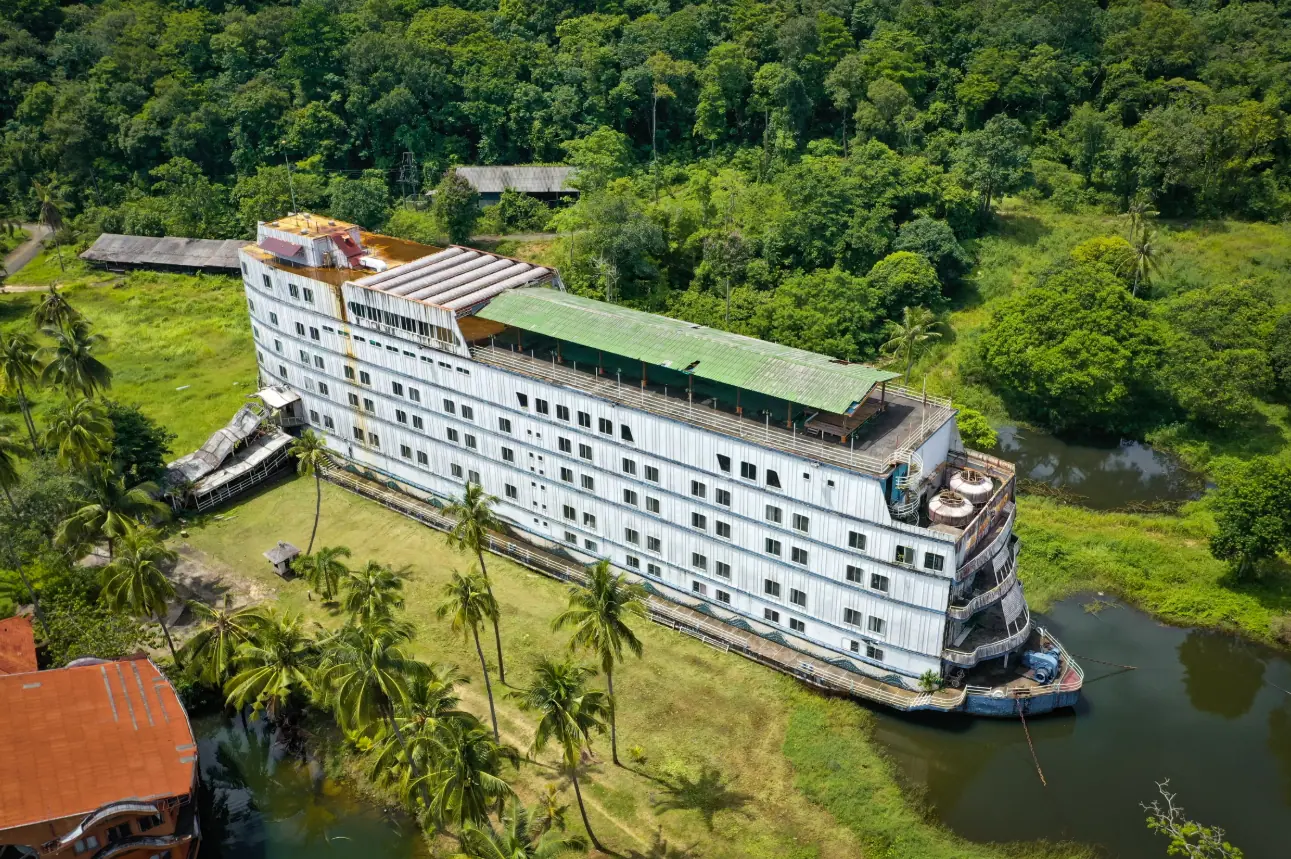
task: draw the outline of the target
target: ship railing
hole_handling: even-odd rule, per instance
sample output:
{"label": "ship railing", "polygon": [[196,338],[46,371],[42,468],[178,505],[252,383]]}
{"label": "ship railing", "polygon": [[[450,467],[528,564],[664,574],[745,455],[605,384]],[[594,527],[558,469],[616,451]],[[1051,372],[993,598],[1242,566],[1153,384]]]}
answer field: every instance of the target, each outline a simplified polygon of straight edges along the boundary
{"label": "ship railing", "polygon": [[[897,461],[901,453],[914,450],[925,440],[930,428],[934,430],[949,416],[950,402],[945,398],[929,395],[920,426],[898,445],[897,452],[883,458],[857,451],[845,445],[818,441],[803,434],[777,426],[769,420],[762,423],[652,391],[637,385],[619,383],[614,380],[584,373],[507,349],[482,345],[472,347],[472,356],[486,364],[578,390],[630,407],[823,463],[876,475],[885,474]],[[886,391],[922,403],[921,394],[890,385]]]}
{"label": "ship railing", "polygon": [[1016,505],[1010,500],[1003,509],[1008,512],[1003,523],[999,526],[995,534],[980,551],[976,552],[969,560],[958,568],[955,576],[957,581],[961,581],[979,569],[994,558],[1011,535],[1016,516]]}
{"label": "ship railing", "polygon": [[1048,639],[1060,654],[1060,666],[1069,667],[1074,678],[1068,679],[1066,669],[1062,670],[1057,681],[1043,686],[989,687],[970,685],[963,687],[967,694],[982,696],[1026,698],[1078,691],[1083,687],[1084,675],[1083,669],[1068,653],[1058,640],[1052,636],[1042,627],[1036,626],[1036,631]]}
{"label": "ship railing", "polygon": [[159,810],[156,803],[132,800],[111,803],[103,806],[87,815],[78,826],[59,838],[43,843],[40,848],[40,853],[56,852],[81,839],[84,834],[108,819],[124,814],[143,815],[155,814]]}
{"label": "ship railing", "polygon": [[1018,550],[1016,544],[1011,552],[1004,571],[997,584],[961,605],[952,603],[948,606],[947,615],[954,620],[963,621],[968,619],[981,610],[998,602],[1017,582],[1016,571]]}
{"label": "ship railing", "polygon": [[971,667],[986,659],[994,658],[1009,652],[1025,642],[1031,633],[1032,622],[1028,611],[1026,622],[1016,632],[998,640],[982,644],[970,651],[959,650],[954,648],[946,648],[943,652],[943,659],[953,664]]}

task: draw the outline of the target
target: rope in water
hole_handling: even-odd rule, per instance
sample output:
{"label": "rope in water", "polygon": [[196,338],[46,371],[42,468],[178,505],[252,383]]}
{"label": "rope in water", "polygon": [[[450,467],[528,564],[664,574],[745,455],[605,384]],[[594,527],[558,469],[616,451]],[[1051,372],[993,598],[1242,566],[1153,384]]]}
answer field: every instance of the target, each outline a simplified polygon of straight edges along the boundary
{"label": "rope in water", "polygon": [[1079,655],[1073,655],[1077,658],[1082,660],[1094,662],[1110,666],[1131,670],[1137,670],[1136,666],[1121,664]]}
{"label": "rope in water", "polygon": [[1047,787],[1047,783],[1036,754],[1029,730],[1025,720],[1025,711],[1019,700],[1018,705],[1018,711],[1034,763],[1042,785]]}

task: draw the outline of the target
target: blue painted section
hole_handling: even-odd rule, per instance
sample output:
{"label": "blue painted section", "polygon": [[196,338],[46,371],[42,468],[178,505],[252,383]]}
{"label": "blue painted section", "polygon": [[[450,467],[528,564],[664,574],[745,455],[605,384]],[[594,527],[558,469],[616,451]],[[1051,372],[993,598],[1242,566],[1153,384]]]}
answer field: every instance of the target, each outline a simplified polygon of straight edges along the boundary
{"label": "blue painted section", "polygon": [[1049,713],[1061,708],[1074,706],[1080,698],[1080,690],[1067,692],[1055,692],[1030,696],[1026,698],[1016,699],[1009,697],[994,698],[989,695],[967,695],[962,707],[963,711],[972,715],[1002,718],[1019,718],[1019,711],[1028,716]]}

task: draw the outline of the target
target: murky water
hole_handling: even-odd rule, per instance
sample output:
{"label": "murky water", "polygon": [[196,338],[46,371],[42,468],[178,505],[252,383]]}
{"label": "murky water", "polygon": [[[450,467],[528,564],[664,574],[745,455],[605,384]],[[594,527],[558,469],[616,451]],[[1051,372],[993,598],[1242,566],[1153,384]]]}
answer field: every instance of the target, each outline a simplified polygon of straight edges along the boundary
{"label": "murky water", "polygon": [[200,851],[204,859],[412,859],[429,855],[414,825],[400,813],[386,813],[322,776],[318,766],[287,754],[263,722],[251,722],[245,732],[238,718],[219,715],[195,719],[192,725],[197,736],[204,788],[201,801],[202,844]]}
{"label": "murky water", "polygon": [[1015,463],[1020,477],[1042,482],[1082,496],[1080,504],[1096,509],[1121,508],[1132,502],[1186,501],[1197,498],[1204,487],[1203,479],[1187,470],[1175,457],[1140,442],[1127,441],[1104,443],[1066,440],[1042,431],[1010,426],[998,428],[999,441],[992,453]]}
{"label": "murky water", "polygon": [[[925,790],[939,817],[958,833],[977,841],[1068,839],[1098,845],[1107,856],[1122,859],[1165,856],[1166,840],[1147,831],[1140,803],[1156,798],[1155,782],[1167,778],[1190,817],[1223,828],[1249,859],[1283,859],[1291,854],[1291,660],[1271,650],[1216,633],[1167,627],[1128,607],[1109,608],[1096,615],[1083,611],[1079,599],[1061,603],[1041,622],[1082,660],[1087,676],[1084,699],[1077,710],[1027,722],[1048,787],[1042,786],[1020,722],[880,714],[879,739],[890,749],[911,784]],[[1091,659],[1138,666],[1133,672],[1096,662]]]}

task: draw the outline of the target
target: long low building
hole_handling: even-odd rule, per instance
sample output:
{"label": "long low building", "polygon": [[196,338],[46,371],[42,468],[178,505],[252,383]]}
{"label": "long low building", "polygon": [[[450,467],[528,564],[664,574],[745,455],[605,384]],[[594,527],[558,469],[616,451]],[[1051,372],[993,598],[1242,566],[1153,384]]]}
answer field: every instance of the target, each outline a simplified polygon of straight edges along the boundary
{"label": "long low building", "polygon": [[151,237],[104,233],[100,235],[88,249],[80,254],[80,258],[94,265],[116,270],[135,268],[146,268],[186,272],[204,271],[221,272],[236,272],[239,266],[238,251],[245,242],[241,240],[213,240],[178,237]]}
{"label": "long low building", "polygon": [[242,248],[242,270],[262,380],[298,392],[302,416],[336,454],[427,500],[454,498],[472,481],[499,498],[497,511],[517,536],[583,563],[606,558],[656,593],[844,668],[915,690],[926,675],[985,685],[1003,681],[1020,648],[1042,648],[1015,574],[1012,465],[963,449],[950,401],[901,388],[891,372],[568,294],[555,270],[469,248],[418,248],[311,215],[292,215],[260,226],[257,243]]}

